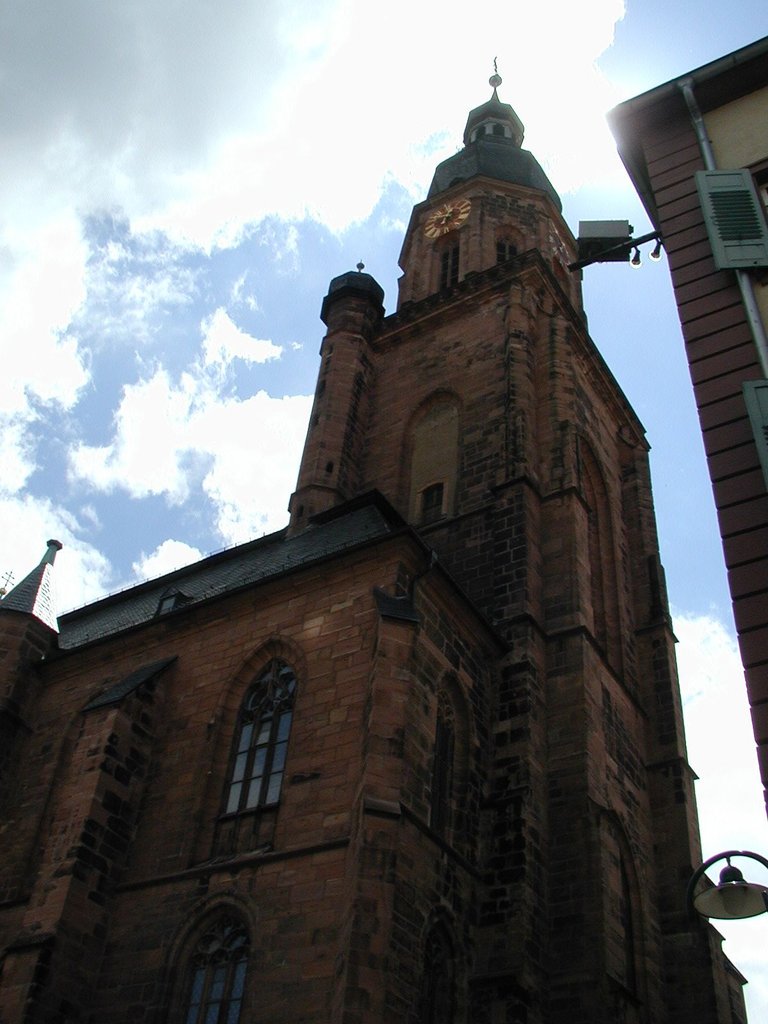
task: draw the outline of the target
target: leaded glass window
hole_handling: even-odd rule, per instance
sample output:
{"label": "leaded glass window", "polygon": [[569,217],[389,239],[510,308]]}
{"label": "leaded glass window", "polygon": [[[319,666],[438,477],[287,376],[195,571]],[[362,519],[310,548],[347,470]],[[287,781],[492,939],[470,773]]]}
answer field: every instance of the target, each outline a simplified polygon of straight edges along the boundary
{"label": "leaded glass window", "polygon": [[186,1007],[185,1024],[239,1024],[244,995],[244,990],[249,948],[249,938],[246,930],[240,922],[231,918],[219,918],[202,936],[196,946],[191,959],[189,990]]}
{"label": "leaded glass window", "polygon": [[267,665],[246,697],[241,710],[231,775],[228,790],[225,814],[240,813],[277,803],[282,787],[297,679],[292,669],[282,660],[274,658]]}

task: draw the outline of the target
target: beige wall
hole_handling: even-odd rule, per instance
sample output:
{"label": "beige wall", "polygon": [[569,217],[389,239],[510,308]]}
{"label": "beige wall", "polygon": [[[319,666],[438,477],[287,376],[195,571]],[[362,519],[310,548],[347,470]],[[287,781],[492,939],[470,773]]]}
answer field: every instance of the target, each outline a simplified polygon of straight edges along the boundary
{"label": "beige wall", "polygon": [[768,159],[768,86],[703,115],[718,166],[724,169],[749,166]]}
{"label": "beige wall", "polygon": [[[748,167],[768,160],[768,86],[723,106],[704,115],[704,120],[712,145],[718,167],[724,169]],[[757,275],[752,275],[756,299],[764,324],[768,330],[768,280],[762,275],[763,280]]]}

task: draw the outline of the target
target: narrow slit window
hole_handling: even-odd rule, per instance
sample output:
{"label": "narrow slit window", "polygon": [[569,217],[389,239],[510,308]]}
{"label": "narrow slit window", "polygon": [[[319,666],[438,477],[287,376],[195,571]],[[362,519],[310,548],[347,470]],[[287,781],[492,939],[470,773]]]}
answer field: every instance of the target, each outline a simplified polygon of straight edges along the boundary
{"label": "narrow slit window", "polygon": [[441,693],[438,702],[433,759],[430,810],[430,826],[437,832],[443,834],[449,827],[454,778],[455,726],[453,707],[445,694]]}
{"label": "narrow slit window", "polygon": [[457,244],[442,250],[441,255],[440,280],[441,289],[452,287],[458,283],[459,273],[459,246]]}

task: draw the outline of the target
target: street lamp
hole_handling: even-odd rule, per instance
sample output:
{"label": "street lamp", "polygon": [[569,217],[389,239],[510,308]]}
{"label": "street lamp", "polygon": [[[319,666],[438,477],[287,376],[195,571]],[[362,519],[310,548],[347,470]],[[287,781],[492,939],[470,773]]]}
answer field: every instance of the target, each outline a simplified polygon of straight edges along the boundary
{"label": "street lamp", "polygon": [[[758,854],[748,851],[726,851],[708,859],[695,871],[689,882],[686,899],[689,914],[694,910],[706,917],[721,919],[744,919],[768,912],[768,892],[764,884],[745,881],[742,872],[730,863],[732,857],[752,859],[768,868],[768,859]],[[728,863],[721,870],[719,884],[713,885],[694,895],[696,886],[708,868],[723,859]]]}

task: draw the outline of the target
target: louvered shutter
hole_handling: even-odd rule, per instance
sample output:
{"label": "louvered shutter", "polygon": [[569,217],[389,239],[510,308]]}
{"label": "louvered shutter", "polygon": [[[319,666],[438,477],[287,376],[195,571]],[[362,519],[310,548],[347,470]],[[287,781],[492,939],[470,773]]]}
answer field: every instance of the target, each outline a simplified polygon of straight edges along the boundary
{"label": "louvered shutter", "polygon": [[696,182],[705,218],[706,225],[717,269],[764,267],[768,265],[768,226],[749,171],[745,170],[696,171]]}
{"label": "louvered shutter", "polygon": [[743,392],[766,485],[768,488],[768,380],[744,381]]}

